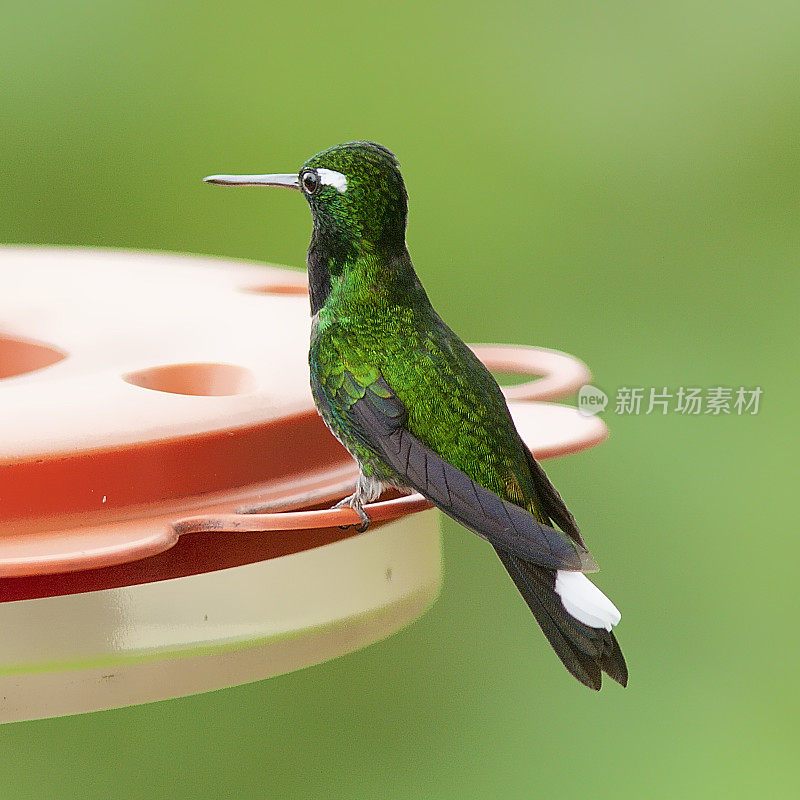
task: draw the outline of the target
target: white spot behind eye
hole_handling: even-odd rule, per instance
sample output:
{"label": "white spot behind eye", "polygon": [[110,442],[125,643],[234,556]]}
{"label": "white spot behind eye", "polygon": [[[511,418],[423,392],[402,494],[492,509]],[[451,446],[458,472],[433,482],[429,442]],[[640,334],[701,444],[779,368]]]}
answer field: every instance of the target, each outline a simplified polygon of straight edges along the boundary
{"label": "white spot behind eye", "polygon": [[337,171],[322,168],[318,168],[316,171],[322,184],[333,186],[338,192],[343,193],[347,191],[347,179],[345,175]]}

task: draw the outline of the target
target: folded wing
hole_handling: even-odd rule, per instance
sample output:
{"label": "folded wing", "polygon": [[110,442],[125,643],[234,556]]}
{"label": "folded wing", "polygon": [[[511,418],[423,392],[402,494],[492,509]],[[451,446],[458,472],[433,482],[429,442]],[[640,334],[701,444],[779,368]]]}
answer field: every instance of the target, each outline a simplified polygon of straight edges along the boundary
{"label": "folded wing", "polygon": [[547,525],[543,525],[527,510],[505,500],[476,482],[465,473],[446,461],[408,430],[406,408],[382,377],[377,376],[366,386],[346,371],[335,392],[335,403],[340,413],[347,415],[359,441],[375,453],[409,486],[422,494],[447,514],[497,547],[535,564],[552,569],[595,571],[598,567],[582,543]]}

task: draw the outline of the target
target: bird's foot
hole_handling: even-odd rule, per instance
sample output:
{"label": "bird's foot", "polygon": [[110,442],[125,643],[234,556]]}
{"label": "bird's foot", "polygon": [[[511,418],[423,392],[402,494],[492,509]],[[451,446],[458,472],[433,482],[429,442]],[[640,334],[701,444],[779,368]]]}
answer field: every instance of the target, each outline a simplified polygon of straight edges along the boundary
{"label": "bird's foot", "polygon": [[348,525],[338,526],[344,530],[354,526],[359,533],[363,533],[369,528],[371,521],[363,506],[362,503],[356,492],[335,504],[332,508],[336,509],[340,508],[349,507],[355,510],[362,522],[358,525]]}

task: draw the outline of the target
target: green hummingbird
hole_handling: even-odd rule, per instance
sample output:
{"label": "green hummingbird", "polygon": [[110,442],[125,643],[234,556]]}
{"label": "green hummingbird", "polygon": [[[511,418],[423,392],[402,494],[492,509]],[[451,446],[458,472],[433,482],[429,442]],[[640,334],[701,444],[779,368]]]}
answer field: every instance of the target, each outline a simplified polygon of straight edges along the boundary
{"label": "green hummingbird", "polygon": [[377,499],[386,487],[420,492],[441,510],[491,544],[565,667],[584,685],[600,690],[602,671],[624,686],[628,677],[626,663],[612,630],[621,615],[613,604],[583,573],[598,570],[571,513],[517,432],[502,391],[489,371],[434,310],[416,274],[406,246],[407,194],[395,155],[373,142],[351,142],[332,147],[308,159],[297,174],[211,175],[204,181],[225,185],[286,187],[303,192],[313,215],[313,230],[307,256],[312,324],[309,356],[311,388],[319,414],[359,465],[356,491],[337,506],[349,505],[360,515],[363,530],[370,522],[363,505]]}

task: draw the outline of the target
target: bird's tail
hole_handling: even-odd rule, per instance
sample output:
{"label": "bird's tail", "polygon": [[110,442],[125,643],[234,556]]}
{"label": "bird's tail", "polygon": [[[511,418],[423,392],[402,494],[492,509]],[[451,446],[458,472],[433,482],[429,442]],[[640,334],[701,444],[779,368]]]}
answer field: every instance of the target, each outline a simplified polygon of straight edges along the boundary
{"label": "bird's tail", "polygon": [[623,686],[627,685],[628,673],[624,657],[611,628],[619,621],[620,613],[607,597],[582,573],[548,569],[523,560],[496,547],[498,555],[535,617],[551,645],[567,669],[583,684],[598,691],[601,687],[603,671]]}

